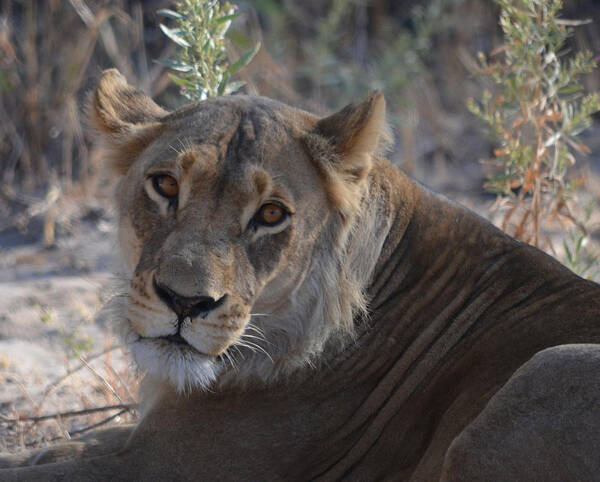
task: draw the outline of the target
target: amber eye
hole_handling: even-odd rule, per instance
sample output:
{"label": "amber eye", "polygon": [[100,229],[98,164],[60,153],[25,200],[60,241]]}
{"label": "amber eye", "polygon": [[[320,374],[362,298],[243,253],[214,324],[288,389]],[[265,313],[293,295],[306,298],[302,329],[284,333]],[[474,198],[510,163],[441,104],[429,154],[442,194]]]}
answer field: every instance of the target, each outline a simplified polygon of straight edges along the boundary
{"label": "amber eye", "polygon": [[287,213],[282,207],[276,204],[272,203],[267,203],[261,207],[257,214],[255,218],[257,223],[266,226],[274,226],[281,222],[286,217]]}
{"label": "amber eye", "polygon": [[179,189],[176,179],[171,176],[167,175],[158,175],[153,177],[153,185],[155,189],[158,193],[164,197],[169,198],[173,198],[178,195]]}

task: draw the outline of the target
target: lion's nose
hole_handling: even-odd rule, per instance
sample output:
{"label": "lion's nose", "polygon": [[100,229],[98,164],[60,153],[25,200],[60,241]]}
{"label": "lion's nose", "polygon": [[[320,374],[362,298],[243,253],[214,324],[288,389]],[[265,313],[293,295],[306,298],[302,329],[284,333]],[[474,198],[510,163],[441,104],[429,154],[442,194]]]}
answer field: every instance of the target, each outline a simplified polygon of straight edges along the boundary
{"label": "lion's nose", "polygon": [[220,299],[216,300],[212,297],[202,295],[190,297],[180,295],[168,287],[159,283],[154,279],[154,289],[161,300],[171,309],[175,312],[181,321],[187,317],[194,318],[198,316],[206,316],[212,310],[221,305],[224,301],[227,295],[222,296]]}

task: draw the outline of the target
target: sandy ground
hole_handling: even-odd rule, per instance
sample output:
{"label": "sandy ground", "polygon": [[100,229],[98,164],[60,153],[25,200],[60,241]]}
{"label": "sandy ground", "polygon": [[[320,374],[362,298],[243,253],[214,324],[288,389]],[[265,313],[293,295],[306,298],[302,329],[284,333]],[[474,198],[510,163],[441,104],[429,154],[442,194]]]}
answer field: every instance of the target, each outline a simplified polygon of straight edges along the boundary
{"label": "sandy ground", "polygon": [[[54,247],[47,249],[42,245],[38,220],[33,218],[26,233],[13,228],[0,233],[0,423],[0,451],[13,451],[39,446],[51,441],[66,438],[121,411],[107,410],[84,416],[57,417],[41,423],[25,422],[12,423],[5,420],[25,416],[37,416],[118,404],[133,404],[136,397],[136,374],[124,349],[116,348],[120,342],[113,334],[109,322],[94,319],[96,313],[112,293],[116,278],[113,274],[117,259],[113,217],[108,210],[84,205],[68,223],[68,229],[58,229]],[[131,419],[135,412],[124,412],[110,422],[117,423]]]}

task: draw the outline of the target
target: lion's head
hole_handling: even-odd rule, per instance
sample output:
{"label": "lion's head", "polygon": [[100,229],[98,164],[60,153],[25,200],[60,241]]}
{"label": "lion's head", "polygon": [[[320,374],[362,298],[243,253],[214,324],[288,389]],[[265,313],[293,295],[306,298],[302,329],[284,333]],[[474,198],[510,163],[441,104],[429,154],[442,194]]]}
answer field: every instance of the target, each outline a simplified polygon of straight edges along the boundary
{"label": "lion's head", "polygon": [[129,85],[116,70],[106,70],[90,102],[91,120],[103,140],[114,176],[119,176],[116,198],[119,215],[119,243],[131,279],[118,310],[122,323],[131,338],[134,356],[140,368],[156,378],[168,380],[180,390],[208,386],[217,378],[223,381],[268,380],[314,360],[327,343],[338,343],[352,331],[355,316],[366,309],[363,288],[371,273],[382,241],[372,235],[375,214],[363,202],[368,192],[368,175],[384,129],[384,99],[376,92],[363,103],[322,119],[264,97],[232,96],[203,101],[169,113]]}

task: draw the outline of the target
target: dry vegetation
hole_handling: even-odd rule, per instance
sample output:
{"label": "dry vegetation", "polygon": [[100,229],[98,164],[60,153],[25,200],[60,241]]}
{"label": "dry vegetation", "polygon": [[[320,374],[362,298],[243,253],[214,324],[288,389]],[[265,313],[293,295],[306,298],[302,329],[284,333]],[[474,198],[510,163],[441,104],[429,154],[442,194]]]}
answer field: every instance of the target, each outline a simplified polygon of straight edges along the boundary
{"label": "dry vegetation", "polygon": [[[0,305],[0,451],[38,447],[55,440],[70,438],[104,423],[121,423],[135,419],[137,375],[106,321],[93,316],[109,296],[114,260],[114,213],[110,206],[112,180],[101,177],[101,157],[86,130],[82,106],[94,80],[104,68],[114,67],[165,107],[176,107],[185,101],[161,64],[152,61],[173,59],[176,46],[159,31],[157,10],[174,6],[167,0],[0,0],[0,289],[3,295]],[[478,160],[492,157],[493,145],[482,132],[478,120],[467,111],[465,99],[482,95],[482,82],[475,77],[477,51],[490,52],[501,43],[497,9],[490,8],[488,0],[343,0],[321,1],[259,0],[238,3],[243,15],[232,24],[230,54],[234,60],[260,41],[263,46],[250,65],[236,74],[247,93],[259,93],[321,113],[362,97],[369,90],[383,87],[390,107],[390,119],[397,133],[392,160],[423,181],[457,198],[484,215],[494,199],[481,188],[489,166]],[[565,18],[591,18],[595,23],[581,27],[569,41],[569,48],[600,53],[600,9],[592,0],[567,3]],[[592,200],[600,199],[600,144],[597,125],[584,139],[592,153],[581,165],[582,197]],[[594,209],[586,223],[586,242],[598,242],[600,221]],[[588,91],[600,91],[600,77],[597,72],[582,79]],[[557,222],[548,228],[547,236],[559,236],[564,229]],[[584,242],[579,237],[568,244],[573,251]]]}
{"label": "dry vegetation", "polygon": [[[136,420],[136,407],[137,379],[129,366],[119,368],[114,365],[112,352],[122,349],[117,345],[112,345],[96,354],[78,356],[78,365],[66,364],[64,374],[58,377],[35,394],[30,393],[27,386],[32,384],[32,380],[24,380],[10,373],[0,374],[0,382],[14,384],[21,393],[10,403],[4,403],[0,421],[3,425],[0,451],[14,452],[37,447],[60,440],[69,439],[110,422],[121,423]],[[81,376],[80,371],[89,371],[88,375]],[[79,408],[68,409],[71,405]]]}

